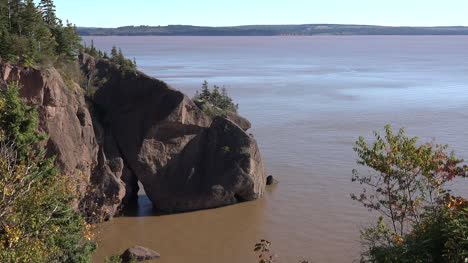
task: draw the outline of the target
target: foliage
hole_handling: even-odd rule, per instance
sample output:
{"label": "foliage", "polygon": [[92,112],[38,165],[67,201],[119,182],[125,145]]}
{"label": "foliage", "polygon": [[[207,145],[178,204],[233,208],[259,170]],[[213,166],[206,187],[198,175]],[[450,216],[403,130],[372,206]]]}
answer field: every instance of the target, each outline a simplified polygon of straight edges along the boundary
{"label": "foliage", "polygon": [[[263,239],[262,238],[260,242],[255,244],[254,247],[253,251],[257,254],[258,262],[259,263],[273,263],[276,256],[272,253],[271,248],[272,244],[270,241]],[[308,261],[304,260],[300,260],[299,263],[308,263]]]}
{"label": "foliage", "polygon": [[273,255],[270,250],[271,244],[272,243],[267,240],[263,239],[259,242],[261,243],[256,243],[254,247],[254,252],[256,252],[259,260],[259,263],[273,263]]}
{"label": "foliage", "polygon": [[222,149],[224,153],[226,153],[230,152],[230,147],[228,146],[223,146]]}
{"label": "foliage", "polygon": [[226,89],[224,88],[221,89],[221,92],[219,91],[220,87],[215,85],[211,90],[206,80],[202,85],[201,92],[197,91],[193,99],[195,102],[203,104],[203,108],[204,112],[211,116],[225,115],[227,111],[230,112],[237,113],[238,108],[238,104],[234,104],[232,99],[229,96]]}
{"label": "foliage", "polygon": [[18,86],[13,85],[8,87],[0,93],[1,131],[3,135],[0,141],[0,262],[90,262],[90,256],[95,247],[90,241],[92,236],[89,225],[72,209],[75,199],[73,192],[76,186],[66,176],[58,174],[53,165],[53,159],[45,157],[43,150],[37,144],[45,137],[36,132],[37,126],[37,114],[34,109],[24,106],[18,96]]}
{"label": "foliage", "polygon": [[42,64],[50,58],[55,58],[72,59],[76,57],[78,49],[80,45],[80,38],[76,32],[75,26],[67,22],[64,26],[62,21],[55,16],[55,7],[52,0],[43,0],[36,6],[33,0],[15,0],[13,1],[1,1],[0,6],[0,60],[23,64],[27,66],[38,63]]}
{"label": "foliage", "polygon": [[110,57],[108,56],[106,52],[103,52],[95,47],[94,45],[94,41],[92,39],[90,47],[89,45],[89,47],[85,45],[83,46],[81,51],[90,55],[96,58],[97,59],[109,59],[114,63],[120,65],[122,70],[124,71],[135,70],[137,67],[135,58],[133,58],[133,60],[128,59],[124,56],[122,51],[120,48],[118,49],[114,45],[112,48]]}
{"label": "foliage", "polygon": [[106,52],[103,52],[95,47],[94,42],[94,40],[91,40],[91,45],[88,47],[85,42],[82,48],[82,52],[86,53],[98,59],[109,59],[109,58]]}
{"label": "foliage", "polygon": [[118,49],[114,46],[113,46],[111,51],[111,55],[110,60],[115,63],[121,66],[121,69],[125,70],[135,70],[136,68],[136,62],[134,58],[132,62],[132,60],[125,58],[121,49]]}
{"label": "foliage", "polygon": [[455,229],[449,226],[464,224],[466,230],[467,219],[459,219],[467,214],[462,212],[455,218],[448,214],[446,200],[452,198],[444,187],[445,183],[452,180],[456,177],[466,177],[467,168],[459,165],[464,161],[456,158],[454,153],[447,153],[448,146],[436,144],[432,142],[417,146],[417,137],[410,138],[405,135],[404,129],[400,129],[397,135],[393,133],[391,126],[387,125],[385,129],[385,137],[381,136],[378,132],[374,132],[376,139],[371,145],[366,142],[364,138],[360,137],[354,148],[359,157],[357,164],[371,168],[374,172],[362,176],[357,170],[353,170],[352,182],[357,182],[364,186],[363,191],[358,195],[352,193],[351,198],[357,201],[370,210],[375,210],[382,214],[377,224],[360,232],[366,249],[362,256],[362,262],[442,262],[461,262],[447,256],[454,250],[468,252],[468,247],[461,247],[451,248],[449,240],[456,238],[457,247],[464,238],[466,245],[467,231],[457,237]]}
{"label": "foliage", "polygon": [[37,127],[38,117],[36,109],[33,107],[28,106],[23,103],[19,97],[19,92],[20,86],[17,84],[10,84],[2,93],[0,99],[0,140],[8,142],[14,142],[18,152],[19,156],[25,156],[30,151],[34,144],[44,139],[46,135],[36,132]]}
{"label": "foliage", "polygon": [[[441,205],[441,209],[431,211],[426,214],[420,225],[413,224],[413,231],[402,236],[393,235],[388,229],[384,230],[383,218],[381,218],[378,228],[371,228],[363,232],[363,238],[369,246],[362,259],[363,262],[403,262],[407,263],[420,262],[445,262],[464,263],[468,257],[468,202],[464,198],[451,198],[454,201],[445,202],[446,206]],[[380,239],[375,235],[381,235]],[[377,244],[377,240],[382,241]],[[449,204],[454,202],[456,205]]]}

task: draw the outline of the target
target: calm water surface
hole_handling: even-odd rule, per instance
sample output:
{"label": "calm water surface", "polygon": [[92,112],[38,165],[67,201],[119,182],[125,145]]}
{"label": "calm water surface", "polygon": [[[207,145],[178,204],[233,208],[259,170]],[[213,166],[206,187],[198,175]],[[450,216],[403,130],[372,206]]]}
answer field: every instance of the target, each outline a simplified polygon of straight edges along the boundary
{"label": "calm water surface", "polygon": [[[240,113],[252,121],[252,131],[259,144],[268,174],[273,174],[281,183],[269,189],[262,200],[216,209],[166,216],[153,216],[150,203],[144,197],[140,198],[140,208],[132,215],[115,219],[102,225],[98,234],[99,248],[95,257],[95,262],[102,262],[105,257],[137,244],[152,248],[160,252],[163,258],[156,262],[175,263],[189,262],[206,263],[224,262],[231,263],[255,262],[251,246],[262,237],[271,240],[279,262],[296,262],[300,259],[307,259],[311,262],[352,262],[359,254],[359,228],[373,219],[366,210],[350,200],[349,193],[360,190],[350,180],[351,170],[356,167],[352,144],[361,135],[371,138],[372,130],[382,129],[387,122],[397,127],[406,127],[409,135],[417,135],[426,142],[435,136],[438,142],[450,144],[460,157],[468,158],[468,37],[402,36],[357,36],[343,37],[326,36],[314,37],[85,37],[86,42],[94,39],[96,47],[109,51],[113,44],[119,46],[128,57],[135,57],[140,70],[162,80],[191,96],[203,81],[226,87],[236,102],[240,103]],[[467,193],[468,184],[462,183],[454,186],[458,192]]]}

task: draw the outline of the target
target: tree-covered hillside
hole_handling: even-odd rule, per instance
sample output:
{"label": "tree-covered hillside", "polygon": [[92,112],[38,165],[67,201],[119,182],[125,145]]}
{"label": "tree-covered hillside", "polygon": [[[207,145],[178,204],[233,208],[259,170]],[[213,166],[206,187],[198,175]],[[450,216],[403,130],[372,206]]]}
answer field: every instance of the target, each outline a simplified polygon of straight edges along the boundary
{"label": "tree-covered hillside", "polygon": [[225,27],[212,27],[184,25],[154,26],[129,26],[114,28],[89,28],[81,27],[77,29],[78,33],[83,36],[106,36],[111,35],[134,36],[138,35],[141,36],[149,35],[162,36],[267,36],[290,35],[468,35],[468,27],[397,27],[383,26],[361,25],[320,24],[305,24],[301,25],[256,25]]}
{"label": "tree-covered hillside", "polygon": [[27,65],[40,62],[58,57],[67,58],[72,58],[76,56],[80,43],[80,39],[75,29],[75,26],[68,22],[64,23],[55,15],[55,6],[52,0],[41,0],[37,6],[33,0],[0,0],[0,59],[4,61],[8,61]]}

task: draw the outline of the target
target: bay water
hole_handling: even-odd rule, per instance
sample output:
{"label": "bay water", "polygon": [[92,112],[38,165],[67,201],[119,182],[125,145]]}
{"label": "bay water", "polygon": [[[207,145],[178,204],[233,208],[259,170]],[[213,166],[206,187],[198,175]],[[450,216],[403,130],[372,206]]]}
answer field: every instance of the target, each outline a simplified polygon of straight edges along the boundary
{"label": "bay water", "polygon": [[[372,140],[372,130],[382,130],[385,124],[392,124],[395,130],[404,126],[410,136],[419,136],[422,143],[435,138],[437,142],[450,145],[459,157],[468,159],[468,36],[326,36],[290,37],[83,37],[88,44],[93,40],[96,47],[109,52],[113,45],[120,47],[127,57],[135,58],[140,70],[167,83],[191,97],[204,81],[226,88],[239,107],[239,112],[253,123],[251,132],[258,142],[268,174],[272,174],[280,183],[268,188],[265,197],[259,200],[221,208],[173,215],[156,216],[152,211],[150,203],[142,192],[138,208],[133,214],[117,218],[100,226],[97,235],[99,247],[95,256],[95,262],[103,262],[104,258],[137,244],[157,250],[163,257],[155,262],[176,263],[189,262],[200,263],[239,263],[256,262],[252,250],[255,243],[264,238],[272,242],[277,262],[296,262],[302,258],[312,262],[351,262],[358,259],[360,249],[359,230],[374,220],[374,216],[349,198],[349,194],[360,190],[359,186],[351,183],[351,170],[356,167],[356,155],[351,148],[360,135]],[[467,182],[458,182],[451,185],[457,192],[467,194],[468,186]]]}

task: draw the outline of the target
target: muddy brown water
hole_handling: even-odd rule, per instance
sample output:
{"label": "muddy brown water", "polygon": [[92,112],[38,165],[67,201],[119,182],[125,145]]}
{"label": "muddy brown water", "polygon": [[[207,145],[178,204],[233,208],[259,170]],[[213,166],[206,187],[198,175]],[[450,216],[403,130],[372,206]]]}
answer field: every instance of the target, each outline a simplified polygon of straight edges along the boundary
{"label": "muddy brown water", "polygon": [[[251,120],[253,127],[251,131],[258,141],[268,174],[273,174],[281,183],[268,189],[265,197],[260,200],[227,207],[181,214],[158,216],[153,214],[150,203],[143,193],[139,201],[141,206],[130,215],[114,219],[100,226],[97,235],[99,247],[94,258],[96,262],[103,262],[104,257],[121,251],[136,244],[155,249],[163,256],[155,262],[176,263],[189,262],[210,263],[221,262],[232,263],[255,262],[252,245],[262,238],[271,240],[278,262],[296,262],[300,259],[307,259],[311,262],[351,262],[359,257],[359,228],[372,221],[372,216],[349,198],[348,194],[360,188],[350,182],[351,170],[356,167],[352,145],[359,135],[372,139],[372,130],[381,130],[388,122],[397,128],[406,127],[409,135],[418,135],[423,142],[435,137],[439,143],[447,143],[461,157],[468,158],[468,36],[321,36],[317,37],[84,37],[86,41],[94,40],[96,47],[109,51],[113,44],[120,47],[128,57],[135,57],[141,70],[192,96],[204,80],[217,85],[226,87],[240,107],[240,113]],[[451,186],[460,193],[468,193],[468,183],[460,182]]]}

